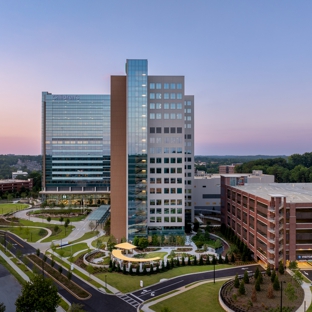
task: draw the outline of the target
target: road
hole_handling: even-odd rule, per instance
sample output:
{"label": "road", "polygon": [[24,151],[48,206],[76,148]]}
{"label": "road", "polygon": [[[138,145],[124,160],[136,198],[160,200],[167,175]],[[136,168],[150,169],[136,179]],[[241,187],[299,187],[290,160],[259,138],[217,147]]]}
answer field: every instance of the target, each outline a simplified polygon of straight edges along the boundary
{"label": "road", "polygon": [[[159,296],[176,289],[198,281],[213,279],[214,275],[214,271],[208,271],[210,272],[205,272],[190,274],[173,278],[131,293],[125,294],[112,295],[102,293],[80,279],[73,275],[72,280],[78,284],[92,295],[90,299],[81,301],[76,298],[64,288],[57,284],[56,285],[60,294],[71,303],[79,303],[84,305],[84,311],[99,312],[105,310],[105,309],[112,312],[117,311],[130,312],[135,311],[139,304],[153,297]],[[230,277],[237,275],[243,275],[245,271],[250,272],[254,272],[258,266],[261,272],[262,271],[262,267],[258,265],[251,265],[253,266],[237,267],[227,269],[215,270],[215,279]],[[22,255],[30,254],[36,252],[35,248],[30,245],[19,238],[11,234],[6,235],[7,242],[13,246],[12,250],[14,254],[19,250]],[[63,267],[63,274],[67,276],[67,270]],[[58,269],[57,263],[54,267]]]}

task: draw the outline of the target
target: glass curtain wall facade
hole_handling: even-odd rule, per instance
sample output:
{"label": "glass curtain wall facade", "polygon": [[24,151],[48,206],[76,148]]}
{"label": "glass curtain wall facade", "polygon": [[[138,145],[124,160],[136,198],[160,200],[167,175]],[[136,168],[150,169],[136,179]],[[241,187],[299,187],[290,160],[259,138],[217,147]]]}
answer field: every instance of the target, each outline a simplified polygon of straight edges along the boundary
{"label": "glass curtain wall facade", "polygon": [[42,93],[43,128],[43,138],[42,151],[44,166],[44,190],[49,191],[108,191],[110,186],[110,95],[56,95],[45,92]]}
{"label": "glass curtain wall facade", "polygon": [[132,240],[134,236],[146,236],[147,234],[147,172],[147,90],[148,68],[148,64],[147,60],[127,60],[126,66],[127,80],[127,138],[128,160],[128,239]]}

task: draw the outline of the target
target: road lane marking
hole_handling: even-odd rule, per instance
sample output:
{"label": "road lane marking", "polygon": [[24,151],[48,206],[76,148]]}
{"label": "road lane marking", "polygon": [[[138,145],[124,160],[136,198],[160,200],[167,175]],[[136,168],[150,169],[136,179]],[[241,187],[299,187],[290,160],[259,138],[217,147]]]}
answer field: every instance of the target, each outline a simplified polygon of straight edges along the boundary
{"label": "road lane marking", "polygon": [[175,283],[159,288],[152,291],[153,290],[147,290],[146,293],[145,293],[142,295],[137,297],[141,297],[145,295],[149,292],[152,292],[153,293],[162,289],[163,289],[167,288],[176,284],[178,284],[184,281],[182,280],[180,281],[179,281]]}

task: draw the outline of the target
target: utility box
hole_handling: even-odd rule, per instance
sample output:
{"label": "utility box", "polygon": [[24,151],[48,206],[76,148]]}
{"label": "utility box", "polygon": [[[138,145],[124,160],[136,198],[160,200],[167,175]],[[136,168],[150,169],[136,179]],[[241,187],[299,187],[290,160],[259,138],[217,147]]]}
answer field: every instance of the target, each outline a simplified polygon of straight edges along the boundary
{"label": "utility box", "polygon": [[140,287],[143,287],[143,280],[140,280]]}

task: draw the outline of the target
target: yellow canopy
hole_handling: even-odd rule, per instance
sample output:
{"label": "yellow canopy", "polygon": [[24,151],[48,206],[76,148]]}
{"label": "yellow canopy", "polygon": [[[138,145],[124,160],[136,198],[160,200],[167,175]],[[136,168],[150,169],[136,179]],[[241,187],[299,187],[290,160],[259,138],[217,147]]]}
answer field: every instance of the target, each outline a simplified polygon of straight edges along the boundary
{"label": "yellow canopy", "polygon": [[142,262],[147,262],[156,261],[160,260],[160,257],[151,258],[147,258],[143,259],[142,257],[141,259],[126,257],[128,256],[123,255],[121,250],[113,250],[112,253],[112,255],[116,258],[120,259],[124,261],[135,262],[137,263]]}
{"label": "yellow canopy", "polygon": [[123,243],[122,243],[115,245],[116,248],[125,249],[123,250],[128,250],[135,249],[137,246],[131,244],[127,242]]}

